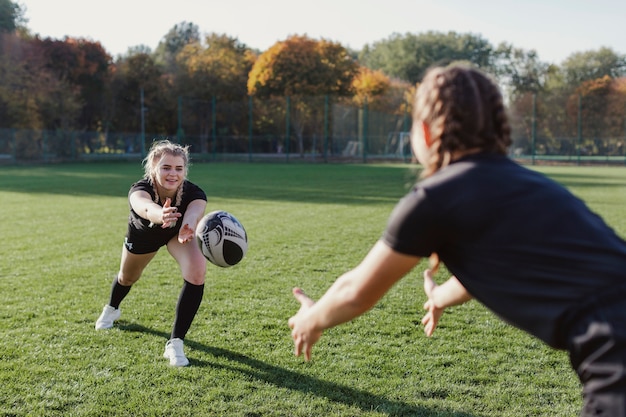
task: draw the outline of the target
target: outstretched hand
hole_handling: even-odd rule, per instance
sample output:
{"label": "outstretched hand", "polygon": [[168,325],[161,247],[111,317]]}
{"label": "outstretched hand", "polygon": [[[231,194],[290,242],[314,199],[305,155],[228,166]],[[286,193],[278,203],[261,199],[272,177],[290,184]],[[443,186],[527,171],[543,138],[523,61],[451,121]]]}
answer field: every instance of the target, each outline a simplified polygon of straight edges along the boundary
{"label": "outstretched hand", "polygon": [[437,308],[434,302],[434,291],[438,286],[432,276],[433,273],[431,269],[427,269],[424,273],[424,291],[428,298],[423,307],[427,312],[425,316],[422,319],[421,323],[425,326],[424,329],[426,336],[431,337],[436,328],[445,308]]}
{"label": "outstretched hand", "polygon": [[181,243],[185,243],[193,239],[195,233],[193,229],[189,226],[190,225],[186,223],[180,228],[178,236],[178,241]]}
{"label": "outstretched hand", "polygon": [[299,311],[289,319],[288,324],[292,331],[291,335],[294,342],[295,349],[294,354],[297,356],[304,354],[305,361],[309,361],[311,357],[312,346],[318,341],[322,334],[322,331],[316,330],[312,327],[310,321],[306,316],[309,309],[316,303],[299,288],[294,288],[292,292],[294,296],[301,304]]}
{"label": "outstretched hand", "polygon": [[167,198],[163,206],[162,211],[162,228],[166,228],[173,227],[176,223],[178,219],[182,214],[177,211],[177,207],[171,205],[171,198]]}

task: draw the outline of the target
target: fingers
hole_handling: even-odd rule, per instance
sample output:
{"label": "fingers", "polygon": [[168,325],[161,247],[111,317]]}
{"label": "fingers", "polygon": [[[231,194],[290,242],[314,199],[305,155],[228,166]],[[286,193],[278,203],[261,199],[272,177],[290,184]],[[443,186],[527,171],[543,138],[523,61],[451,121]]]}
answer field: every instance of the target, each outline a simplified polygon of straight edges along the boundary
{"label": "fingers", "polygon": [[297,288],[293,288],[292,292],[294,296],[300,303],[303,307],[309,307],[313,305],[314,301],[304,293],[302,289],[295,287]]}
{"label": "fingers", "polygon": [[162,228],[173,227],[176,223],[178,219],[183,215],[177,211],[177,207],[171,207],[171,198],[167,198],[163,206],[162,211]]}
{"label": "fingers", "polygon": [[185,243],[191,240],[194,236],[194,231],[188,224],[184,224],[179,231],[178,237],[178,241],[181,243]]}
{"label": "fingers", "polygon": [[292,291],[293,295],[301,305],[300,309],[297,314],[291,317],[288,321],[288,325],[292,330],[291,335],[294,342],[294,355],[297,356],[304,355],[304,360],[308,362],[311,358],[311,354],[313,345],[319,336],[317,336],[303,329],[303,313],[316,303],[311,298],[307,296],[301,288],[295,287]]}
{"label": "fingers", "polygon": [[[294,341],[294,355],[297,357],[304,354],[304,359],[308,362],[311,358],[312,344],[306,343],[303,338],[297,335],[295,331],[292,332],[292,337]],[[292,327],[291,319],[290,321],[290,327]]]}

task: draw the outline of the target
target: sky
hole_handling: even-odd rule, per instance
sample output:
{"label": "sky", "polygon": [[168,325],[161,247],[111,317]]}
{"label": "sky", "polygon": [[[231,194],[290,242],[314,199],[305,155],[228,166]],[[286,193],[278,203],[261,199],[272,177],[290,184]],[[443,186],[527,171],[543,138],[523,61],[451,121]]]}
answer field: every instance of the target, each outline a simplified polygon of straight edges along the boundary
{"label": "sky", "polygon": [[25,8],[26,25],[32,33],[45,38],[62,39],[66,36],[100,42],[106,51],[113,56],[126,53],[129,47],[144,45],[154,50],[162,39],[176,24],[187,22],[196,24],[201,34],[215,33],[229,35],[249,47],[263,51],[292,35],[306,35],[315,39],[327,39],[357,50],[397,34],[418,34],[430,31],[480,35],[494,46],[504,42],[526,50],[535,50],[543,62],[559,64],[572,54],[607,47],[620,54],[626,54],[626,0],[307,0],[13,0]]}

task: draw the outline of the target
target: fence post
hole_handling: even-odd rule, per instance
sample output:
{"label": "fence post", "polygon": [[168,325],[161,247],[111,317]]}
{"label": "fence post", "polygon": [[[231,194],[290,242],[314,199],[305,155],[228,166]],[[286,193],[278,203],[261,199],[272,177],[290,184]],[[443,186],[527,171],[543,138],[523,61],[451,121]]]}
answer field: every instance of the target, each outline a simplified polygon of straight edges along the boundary
{"label": "fence post", "polygon": [[[403,131],[399,139],[401,141],[402,145],[402,154],[403,162],[407,163],[406,162],[405,144],[404,143],[405,138],[403,133],[408,131],[408,102],[407,105],[405,105],[403,117]],[[410,143],[410,134],[409,136],[409,145]],[[409,149],[413,149],[410,146]]]}
{"label": "fence post", "polygon": [[212,150],[213,160],[215,160],[216,156],[216,95],[212,96]]}
{"label": "fence post", "polygon": [[578,143],[577,150],[577,165],[580,165],[581,159],[582,137],[582,97],[580,93],[578,96],[578,103],[577,126],[577,139]]}
{"label": "fence post", "polygon": [[286,156],[286,160],[289,161],[290,143],[290,111],[291,103],[290,96],[287,96],[286,99],[286,135],[285,133],[286,139],[285,148]]}
{"label": "fence post", "polygon": [[142,158],[146,155],[145,149],[145,118],[144,95],[144,91],[143,87],[141,88],[140,89],[140,102],[141,132],[141,152]]}
{"label": "fence post", "polygon": [[324,135],[323,156],[324,162],[328,162],[327,157],[328,146],[329,132],[329,120],[328,116],[329,110],[329,96],[325,94],[324,116]]}
{"label": "fence post", "polygon": [[42,130],[42,148],[41,150],[42,154],[42,158],[45,163],[48,159],[46,150],[47,144],[47,132],[46,130]]}
{"label": "fence post", "polygon": [[362,151],[363,163],[367,163],[367,149],[368,141],[367,143],[368,133],[368,104],[367,97],[365,97],[363,108],[363,120],[362,118],[363,128],[362,130],[363,134],[362,141],[363,147]]}
{"label": "fence post", "polygon": [[253,104],[252,95],[249,95],[248,106],[249,110],[249,122],[248,131],[249,141],[248,148],[249,158],[249,162],[253,161],[252,160],[252,137],[253,131],[252,127],[253,119]]}
{"label": "fence post", "polygon": [[14,162],[15,161],[17,161],[17,140],[16,129],[12,127],[11,132],[12,152]]}
{"label": "fence post", "polygon": [[532,151],[532,165],[535,165],[536,145],[536,93],[533,93],[532,100],[532,118],[531,131]]}

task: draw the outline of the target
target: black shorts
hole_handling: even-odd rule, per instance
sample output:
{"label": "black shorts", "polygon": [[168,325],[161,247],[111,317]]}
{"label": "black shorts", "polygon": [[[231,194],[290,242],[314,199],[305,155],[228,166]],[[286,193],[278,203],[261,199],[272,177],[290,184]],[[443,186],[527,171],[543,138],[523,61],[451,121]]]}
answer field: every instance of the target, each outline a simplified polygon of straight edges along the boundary
{"label": "black shorts", "polygon": [[583,385],[583,409],[580,416],[596,416],[626,417],[626,292],[624,287],[612,289],[613,293],[607,297],[600,296],[593,299],[590,303],[584,306],[587,313],[578,316],[569,333],[568,348],[571,363]]}
{"label": "black shorts", "polygon": [[139,230],[129,224],[124,242],[124,245],[129,252],[135,254],[144,254],[156,252],[162,247],[166,245],[170,240],[178,235],[178,227],[162,229],[160,225],[156,225],[149,230]]}

